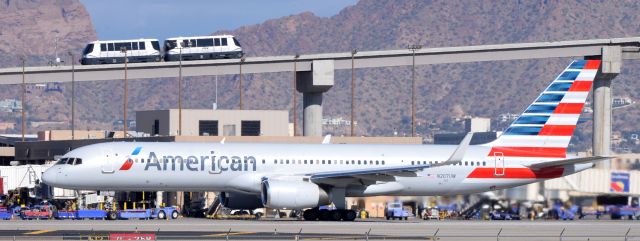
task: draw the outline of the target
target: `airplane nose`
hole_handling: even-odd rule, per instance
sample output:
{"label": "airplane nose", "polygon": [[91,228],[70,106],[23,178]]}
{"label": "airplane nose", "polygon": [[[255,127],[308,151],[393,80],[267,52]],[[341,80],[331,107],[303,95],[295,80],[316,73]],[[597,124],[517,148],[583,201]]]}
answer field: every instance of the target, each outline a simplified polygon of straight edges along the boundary
{"label": "airplane nose", "polygon": [[53,171],[51,168],[47,170],[42,174],[42,181],[48,185],[53,186],[55,183],[57,175],[57,172],[56,174],[54,169]]}

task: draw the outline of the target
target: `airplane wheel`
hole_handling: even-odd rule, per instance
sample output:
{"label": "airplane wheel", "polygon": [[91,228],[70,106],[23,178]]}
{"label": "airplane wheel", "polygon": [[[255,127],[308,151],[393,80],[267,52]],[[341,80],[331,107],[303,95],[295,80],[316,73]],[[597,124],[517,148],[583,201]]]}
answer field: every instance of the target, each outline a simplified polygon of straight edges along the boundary
{"label": "airplane wheel", "polygon": [[112,220],[116,220],[117,218],[117,213],[112,211],[113,212],[108,212],[108,214],[107,219]]}
{"label": "airplane wheel", "polygon": [[334,221],[340,221],[342,217],[342,214],[340,210],[333,210],[329,212],[329,220]]}
{"label": "airplane wheel", "polygon": [[329,220],[330,212],[327,210],[320,210],[319,213],[319,220],[324,221],[325,221]]}
{"label": "airplane wheel", "polygon": [[166,217],[166,213],[163,211],[159,211],[157,215],[157,218],[160,219],[165,219]]}
{"label": "airplane wheel", "polygon": [[178,217],[178,213],[175,209],[173,212],[172,210],[171,217],[173,219],[177,219]]}
{"label": "airplane wheel", "polygon": [[318,210],[314,208],[315,209],[310,209],[306,210],[303,212],[303,216],[304,220],[309,221],[316,221],[318,218],[319,214]]}
{"label": "airplane wheel", "polygon": [[342,213],[342,219],[345,221],[354,221],[356,219],[357,215],[357,213],[355,211],[351,210],[344,210]]}

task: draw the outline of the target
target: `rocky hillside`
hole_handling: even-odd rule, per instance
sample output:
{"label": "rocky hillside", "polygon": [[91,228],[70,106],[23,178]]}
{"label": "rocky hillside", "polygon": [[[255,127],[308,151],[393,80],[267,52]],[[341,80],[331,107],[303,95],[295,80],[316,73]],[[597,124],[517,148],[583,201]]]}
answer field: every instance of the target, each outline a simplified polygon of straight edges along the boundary
{"label": "rocky hillside", "polygon": [[[302,13],[236,29],[216,32],[236,34],[249,56],[257,56],[330,52],[346,52],[352,49],[365,50],[401,49],[410,44],[423,44],[427,47],[436,47],[581,39],[640,36],[639,15],[640,1],[464,1],[460,0],[424,1],[394,0],[387,1],[361,0],[355,5],[346,8],[336,15],[328,18],[317,17],[310,13]],[[544,59],[515,61],[422,66],[417,68],[419,133],[427,136],[426,123],[448,123],[452,117],[469,115],[493,118],[502,113],[520,113],[535,97],[568,63],[570,59]],[[410,67],[357,70],[357,106],[358,134],[390,136],[396,130],[400,133],[410,133]],[[16,45],[16,37],[8,39],[4,36],[50,37],[55,26],[68,39],[76,39],[66,44],[83,43],[95,36],[85,11],[76,1],[35,2],[31,1],[9,2],[0,7],[14,9],[23,5],[26,10],[14,11],[1,9],[0,22],[10,23],[4,12],[12,12],[14,17],[38,11],[41,5],[55,5],[56,16],[50,8],[41,14],[54,19],[46,21],[30,16],[11,21],[16,24],[32,23],[30,35],[22,29],[8,30],[3,27],[0,42],[15,49],[27,49],[22,45]],[[82,83],[78,91],[82,105],[78,108],[81,128],[110,128],[112,122],[122,117],[119,90],[123,87],[120,82],[103,83]],[[291,73],[248,75],[245,84],[245,109],[290,109]],[[177,107],[176,79],[133,81],[131,85],[130,114],[135,110]],[[336,84],[325,96],[325,116],[349,118],[349,91],[350,71],[337,71]],[[185,106],[189,108],[211,108],[215,89],[212,76],[186,79]],[[634,62],[627,62],[623,73],[614,82],[614,94],[640,100],[640,85],[631,77],[640,72],[640,68]],[[236,108],[238,104],[238,76],[220,76],[219,108]],[[614,131],[637,131],[640,111],[639,105],[616,111]],[[56,97],[37,96],[32,104],[43,105],[38,112],[49,110],[46,106],[69,102],[68,94],[63,93]],[[589,143],[590,121],[579,127],[581,132],[576,139],[584,146]],[[68,109],[63,104],[53,112],[62,122],[68,115]],[[49,53],[52,45],[37,45],[35,53]],[[44,121],[54,114],[41,114],[33,112],[30,117]],[[335,134],[347,134],[348,128],[334,130]],[[79,20],[67,22],[65,16]],[[81,44],[74,47],[80,52]],[[12,92],[4,91],[3,97]]]}

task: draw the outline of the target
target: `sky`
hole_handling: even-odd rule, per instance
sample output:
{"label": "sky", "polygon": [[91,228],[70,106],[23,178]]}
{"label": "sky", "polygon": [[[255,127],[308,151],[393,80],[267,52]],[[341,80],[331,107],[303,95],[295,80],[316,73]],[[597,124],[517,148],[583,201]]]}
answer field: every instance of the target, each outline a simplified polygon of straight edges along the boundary
{"label": "sky", "polygon": [[208,0],[125,0],[81,0],[91,15],[94,26],[100,40],[155,38],[162,40],[170,37],[207,35],[220,30],[232,30],[240,26],[258,24],[270,19],[296,14],[307,11],[313,12],[316,16],[329,17],[334,15],[347,6],[354,5],[358,0],[238,0],[230,1]]}

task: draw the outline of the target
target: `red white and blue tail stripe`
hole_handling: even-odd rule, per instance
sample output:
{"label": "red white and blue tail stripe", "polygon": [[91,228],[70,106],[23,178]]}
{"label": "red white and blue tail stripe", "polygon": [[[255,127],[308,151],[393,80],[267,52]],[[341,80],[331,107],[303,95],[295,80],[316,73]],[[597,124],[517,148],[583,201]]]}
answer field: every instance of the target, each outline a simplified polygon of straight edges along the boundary
{"label": "red white and blue tail stripe", "polygon": [[578,60],[572,62],[536,99],[504,132],[498,139],[486,145],[493,147],[488,156],[522,157],[566,158],[566,151],[594,80],[601,63],[601,60]]}

